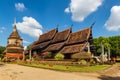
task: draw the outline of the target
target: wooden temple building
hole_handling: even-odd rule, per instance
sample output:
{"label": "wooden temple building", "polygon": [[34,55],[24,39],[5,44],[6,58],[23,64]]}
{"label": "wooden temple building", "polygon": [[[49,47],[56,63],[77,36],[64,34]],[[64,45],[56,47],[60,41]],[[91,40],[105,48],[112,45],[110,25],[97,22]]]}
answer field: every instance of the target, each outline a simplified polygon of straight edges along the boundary
{"label": "wooden temple building", "polygon": [[19,59],[17,58],[22,59],[23,57],[23,50],[24,52],[23,46],[22,39],[18,33],[16,26],[16,19],[14,23],[14,28],[12,32],[8,38],[7,43],[6,49],[5,52],[5,56],[8,60],[8,58],[13,58],[11,59],[15,58],[13,59]]}
{"label": "wooden temple building", "polygon": [[90,54],[92,54],[90,53],[95,54],[94,45],[93,47],[92,31],[92,25],[91,27],[75,32],[72,33],[72,29],[70,28],[60,32],[58,32],[58,28],[56,28],[45,33],[39,36],[39,39],[32,44],[31,51],[33,55],[34,52],[40,55],[40,57],[42,53],[47,52],[52,52],[52,54],[53,58],[56,54],[60,52],[60,53],[64,54],[66,60],[67,59],[71,59],[71,56],[76,53],[83,52],[85,52]]}

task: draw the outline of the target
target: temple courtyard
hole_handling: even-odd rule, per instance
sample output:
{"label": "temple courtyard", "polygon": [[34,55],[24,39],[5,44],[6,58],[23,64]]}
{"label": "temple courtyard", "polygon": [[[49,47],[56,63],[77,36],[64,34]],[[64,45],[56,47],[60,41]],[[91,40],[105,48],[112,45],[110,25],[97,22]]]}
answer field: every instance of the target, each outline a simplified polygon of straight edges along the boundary
{"label": "temple courtyard", "polygon": [[23,66],[15,64],[3,64],[5,65],[0,65],[0,80],[120,80],[120,67],[117,65],[115,65],[110,68],[99,72],[95,72],[91,73],[92,72],[87,73],[83,72],[71,72],[57,71],[45,69],[37,68]]}

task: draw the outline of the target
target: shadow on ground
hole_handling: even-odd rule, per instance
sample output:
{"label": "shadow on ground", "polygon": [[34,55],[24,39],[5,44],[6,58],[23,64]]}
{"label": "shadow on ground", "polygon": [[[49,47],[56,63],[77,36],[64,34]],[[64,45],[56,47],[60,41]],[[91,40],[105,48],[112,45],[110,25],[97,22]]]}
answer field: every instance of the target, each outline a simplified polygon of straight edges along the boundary
{"label": "shadow on ground", "polygon": [[115,77],[107,76],[101,75],[103,76],[98,77],[99,79],[104,80],[120,80],[120,77]]}

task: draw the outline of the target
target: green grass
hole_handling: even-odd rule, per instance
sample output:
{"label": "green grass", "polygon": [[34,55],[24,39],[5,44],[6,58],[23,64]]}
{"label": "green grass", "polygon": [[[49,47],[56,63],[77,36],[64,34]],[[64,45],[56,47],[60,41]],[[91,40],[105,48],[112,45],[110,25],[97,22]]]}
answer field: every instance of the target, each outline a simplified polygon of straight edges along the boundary
{"label": "green grass", "polygon": [[120,65],[120,62],[116,62],[116,64]]}
{"label": "green grass", "polygon": [[85,66],[87,67],[83,66],[85,67],[75,66],[71,66],[57,65],[52,65],[44,64],[40,64],[30,63],[32,64],[18,63],[21,65],[33,67],[42,68],[55,70],[62,71],[66,71],[79,72],[94,72],[106,69],[107,68],[111,66],[109,65],[103,65],[89,66]]}

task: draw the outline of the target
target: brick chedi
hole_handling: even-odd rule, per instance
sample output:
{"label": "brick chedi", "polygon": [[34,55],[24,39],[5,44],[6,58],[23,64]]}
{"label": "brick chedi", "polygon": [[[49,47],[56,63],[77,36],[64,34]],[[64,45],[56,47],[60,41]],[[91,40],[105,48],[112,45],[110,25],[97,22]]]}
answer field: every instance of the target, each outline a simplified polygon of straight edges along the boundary
{"label": "brick chedi", "polygon": [[22,60],[23,56],[23,50],[24,52],[23,46],[22,39],[18,33],[16,26],[16,20],[14,23],[14,28],[12,32],[8,38],[7,42],[6,51],[5,57],[10,58],[15,58],[16,59],[21,58]]}

